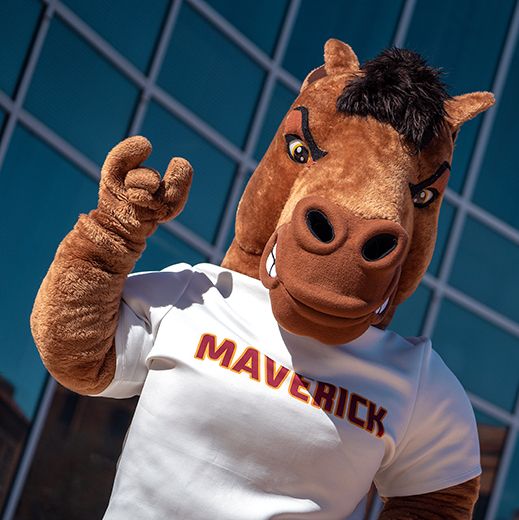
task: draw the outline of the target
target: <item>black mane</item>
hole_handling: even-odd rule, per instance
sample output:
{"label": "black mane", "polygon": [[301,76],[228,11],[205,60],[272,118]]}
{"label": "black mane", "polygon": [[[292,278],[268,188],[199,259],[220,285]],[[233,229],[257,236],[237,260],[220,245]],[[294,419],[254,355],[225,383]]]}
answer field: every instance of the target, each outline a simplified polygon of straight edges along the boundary
{"label": "black mane", "polygon": [[434,136],[440,134],[447,113],[443,103],[452,97],[446,92],[447,86],[439,80],[442,75],[441,70],[428,66],[419,54],[407,49],[388,48],[372,60],[366,61],[361,68],[361,73],[348,83],[343,92],[337,99],[337,111],[347,114],[365,117],[369,115],[381,122],[389,124],[407,141],[414,144],[417,154],[428,145]]}

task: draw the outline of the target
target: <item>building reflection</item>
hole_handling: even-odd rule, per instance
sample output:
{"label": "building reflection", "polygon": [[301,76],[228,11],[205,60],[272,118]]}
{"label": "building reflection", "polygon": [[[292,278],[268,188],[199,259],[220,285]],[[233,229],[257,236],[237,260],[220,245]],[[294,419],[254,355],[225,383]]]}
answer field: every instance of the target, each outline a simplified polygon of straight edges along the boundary
{"label": "building reflection", "polygon": [[4,378],[0,375],[0,512],[6,501],[25,443],[30,424],[29,420],[20,409],[14,400],[14,387]]}
{"label": "building reflection", "polygon": [[79,396],[58,385],[53,400],[14,518],[18,520],[59,520],[63,519],[92,520],[101,519],[107,506],[115,473],[116,464],[120,454],[125,434],[129,426],[136,405],[137,399],[116,400]]}
{"label": "building reflection", "polygon": [[[482,473],[481,480],[480,496],[475,509],[474,520],[482,520],[489,502],[499,464],[500,459],[507,433],[507,428],[483,423],[479,423],[478,428],[480,441]],[[517,515],[509,520],[519,520]]]}
{"label": "building reflection", "polygon": [[[137,398],[122,400],[83,397],[73,393],[58,385],[52,404],[15,516],[15,520],[42,520],[50,518],[57,520],[74,518],[78,520],[92,520],[101,519],[108,502],[123,441],[137,402]],[[480,496],[474,514],[474,520],[483,520],[497,471],[507,432],[506,428],[483,423],[478,425],[480,437],[482,465],[483,469]],[[7,385],[2,392],[2,435],[0,453],[2,457],[8,441],[12,451],[10,470],[4,470],[4,458],[0,458],[2,483],[7,482],[13,473],[24,442],[29,423],[12,404],[12,392]],[[12,417],[16,417],[18,430],[6,434],[3,417],[10,403]],[[506,520],[519,520],[518,514]],[[5,485],[2,489],[4,498],[6,492]]]}

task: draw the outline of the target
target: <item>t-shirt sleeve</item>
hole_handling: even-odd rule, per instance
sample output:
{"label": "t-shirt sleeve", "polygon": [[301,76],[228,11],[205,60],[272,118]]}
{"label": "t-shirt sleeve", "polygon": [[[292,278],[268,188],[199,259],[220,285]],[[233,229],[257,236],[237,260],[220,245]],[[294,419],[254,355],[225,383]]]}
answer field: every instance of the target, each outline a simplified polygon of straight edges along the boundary
{"label": "t-shirt sleeve", "polygon": [[385,497],[417,495],[436,491],[460,484],[478,476],[481,472],[478,435],[473,410],[467,395],[459,382],[437,354],[430,346],[425,348],[422,369],[414,409],[406,432],[401,442],[397,445],[394,456],[376,475],[375,481],[379,494]]}
{"label": "t-shirt sleeve", "polygon": [[125,398],[140,394],[143,385],[148,371],[145,360],[154,343],[158,329],[163,318],[181,297],[192,278],[193,272],[191,266],[184,264],[177,264],[159,272],[151,272],[135,274],[128,277],[122,297],[119,313],[119,320],[115,338],[116,356],[116,372],[114,378],[108,387],[96,396],[103,397]]}

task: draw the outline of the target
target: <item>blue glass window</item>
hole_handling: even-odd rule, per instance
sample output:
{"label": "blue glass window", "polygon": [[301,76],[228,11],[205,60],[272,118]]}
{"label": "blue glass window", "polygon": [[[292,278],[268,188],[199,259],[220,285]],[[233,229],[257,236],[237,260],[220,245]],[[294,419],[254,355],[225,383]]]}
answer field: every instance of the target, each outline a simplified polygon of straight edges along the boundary
{"label": "blue glass window", "polygon": [[517,295],[519,291],[519,246],[507,240],[474,219],[468,218],[466,223],[450,278],[450,284],[490,307],[517,321],[519,317],[519,312],[517,306]]}
{"label": "blue glass window", "polygon": [[6,118],[6,115],[4,111],[0,109],[0,130],[3,126],[4,122]]}
{"label": "blue glass window", "polygon": [[[418,0],[406,41],[406,45],[423,53],[425,58],[435,67],[441,67],[447,74],[443,81],[452,86],[451,94],[456,95],[475,91],[490,90],[515,1],[511,0],[497,0],[490,9],[487,0],[462,0],[455,2],[444,0],[433,2]],[[461,130],[454,157],[450,186],[457,191],[461,191],[481,119],[480,115],[476,120],[466,123]]]}
{"label": "blue glass window", "polygon": [[94,161],[101,164],[108,151],[118,142],[124,138],[139,94],[138,89],[93,50],[68,27],[58,19],[53,19],[26,99],[25,108]]}
{"label": "blue glass window", "polygon": [[270,55],[273,53],[274,49],[284,16],[288,2],[288,0],[264,0],[261,2],[247,2],[232,0],[207,0],[208,3],[248,38],[257,45],[265,52]]}
{"label": "blue glass window", "polygon": [[261,89],[265,73],[263,69],[225,37],[213,26],[187,5],[183,4],[158,81],[159,86],[163,88],[191,110],[238,146],[242,146],[245,140]]}
{"label": "blue glass window", "polygon": [[452,85],[452,94],[461,94],[477,90],[489,89],[492,83],[496,67],[515,2],[511,0],[497,0],[490,9],[487,0],[460,0],[455,3],[445,0],[439,0],[433,3],[423,0],[418,0],[406,40],[406,45],[423,53],[424,57],[434,66],[442,68],[447,75],[445,79],[447,84]]}
{"label": "blue glass window", "polygon": [[177,218],[182,223],[210,242],[214,240],[232,183],[236,167],[234,162],[202,137],[155,103],[151,103],[141,132],[150,140],[155,149],[147,163],[163,174],[172,156],[180,156],[186,158],[192,165],[194,172],[194,177],[188,201],[184,210]]}
{"label": "blue glass window", "polygon": [[441,266],[441,262],[444,254],[456,211],[453,206],[445,200],[443,200],[438,222],[437,236],[434,253],[429,266],[428,272],[434,275],[438,275]]}
{"label": "blue glass window", "polygon": [[90,0],[86,2],[82,0],[64,0],[68,7],[110,44],[130,61],[134,63],[141,71],[145,72],[150,62],[151,56],[156,44],[169,2],[168,0],[155,0],[151,3],[134,0],[112,0],[108,2],[101,0]]}
{"label": "blue glass window", "polygon": [[519,177],[517,173],[517,144],[519,140],[519,127],[517,119],[517,112],[519,105],[517,98],[517,94],[519,87],[519,74],[517,73],[519,65],[519,53],[516,49],[507,80],[504,92],[499,100],[500,103],[483,164],[480,172],[474,197],[474,201],[479,205],[519,229],[519,215],[518,206],[514,195],[519,191]]}
{"label": "blue glass window", "polygon": [[12,96],[14,92],[32,41],[34,31],[43,5],[35,0],[3,0],[0,4],[0,18],[2,26],[0,33],[0,71],[0,88],[5,91],[8,95]]}
{"label": "blue glass window", "polygon": [[1,280],[2,294],[0,314],[8,319],[9,327],[4,327],[3,338],[0,350],[0,374],[15,387],[14,399],[28,419],[34,415],[46,374],[31,336],[29,318],[38,288],[53,258],[59,242],[73,227],[80,212],[84,213],[97,206],[97,185],[37,138],[21,127],[16,127],[1,173],[4,193],[11,195],[4,197],[0,207],[2,222],[11,224],[2,226],[2,242],[12,246],[4,248],[0,260],[1,269],[4,274]]}
{"label": "blue glass window", "polygon": [[420,336],[425,316],[431,296],[431,291],[422,285],[421,284],[409,298],[399,305],[391,323],[389,328],[404,337],[415,337]]}
{"label": "blue glass window", "polygon": [[510,411],[514,408],[519,386],[519,339],[511,335],[449,301],[445,300],[442,305],[433,337],[433,347],[442,357],[466,389],[496,405]]}
{"label": "blue glass window", "polygon": [[254,158],[259,162],[266,151],[272,140],[285,115],[294,101],[298,94],[282,84],[278,82],[275,86],[271,101],[265,117],[263,125],[256,147]]}
{"label": "blue glass window", "polygon": [[323,55],[325,42],[330,38],[335,38],[343,41],[351,46],[362,64],[364,60],[373,58],[386,46],[391,45],[394,31],[400,15],[402,1],[388,2],[381,1],[369,2],[317,2],[310,0],[302,0],[300,8],[283,64],[284,68],[302,81],[307,74],[324,63]]}
{"label": "blue glass window", "polygon": [[147,239],[147,246],[141,258],[136,264],[134,271],[136,272],[161,270],[170,265],[183,262],[193,265],[203,262],[207,260],[201,253],[192,248],[160,226],[155,233]]}
{"label": "blue glass window", "polygon": [[451,165],[452,167],[449,182],[449,187],[461,194],[470,163],[471,158],[474,151],[475,142],[482,123],[484,115],[479,115],[474,119],[463,124],[456,140],[455,149]]}
{"label": "blue glass window", "polygon": [[[231,244],[235,236],[235,218],[234,219],[233,217],[232,224],[229,228],[226,240],[223,247],[225,254],[225,252]],[[253,173],[254,172],[250,171],[246,173],[246,179],[243,185],[245,189],[245,187]],[[236,205],[235,204],[233,215],[235,216],[237,211],[239,200],[238,201]]]}

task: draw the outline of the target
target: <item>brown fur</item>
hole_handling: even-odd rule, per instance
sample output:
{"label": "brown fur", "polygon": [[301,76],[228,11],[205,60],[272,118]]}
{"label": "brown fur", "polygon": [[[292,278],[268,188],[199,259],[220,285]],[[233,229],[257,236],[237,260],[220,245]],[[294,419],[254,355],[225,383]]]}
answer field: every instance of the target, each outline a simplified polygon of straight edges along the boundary
{"label": "brown fur", "polygon": [[31,318],[32,333],[43,361],[50,373],[65,386],[79,393],[92,394],[98,393],[108,386],[115,373],[114,340],[122,291],[127,277],[146,245],[145,241],[155,230],[159,222],[171,219],[180,212],[186,201],[192,174],[191,166],[183,159],[172,159],[163,182],[153,169],[138,166],[150,155],[151,147],[148,141],[140,136],[123,141],[110,152],[103,167],[98,209],[81,216],[75,227],[60,244],[54,260],[39,290]]}
{"label": "brown fur", "polygon": [[[366,219],[387,219],[402,225],[409,237],[409,246],[396,292],[383,319],[377,326],[384,328],[389,324],[397,306],[414,292],[427,268],[433,253],[442,196],[427,208],[414,208],[409,197],[409,183],[417,184],[429,178],[442,161],[451,162],[454,137],[462,124],[494,104],[493,94],[477,92],[457,97],[445,102],[448,115],[442,130],[419,155],[408,148],[394,129],[370,118],[338,118],[334,102],[346,83],[358,70],[358,62],[350,47],[330,39],[325,48],[325,67],[312,71],[303,84],[300,96],[295,101],[245,191],[237,213],[236,237],[221,265],[254,277],[259,276],[268,288],[272,282],[265,274],[264,264],[281,228],[290,224],[298,203],[304,198],[316,195],[327,198],[356,217]],[[380,517],[384,520],[403,520],[470,519],[480,483],[478,479],[433,493],[411,497],[389,498]],[[299,106],[309,106],[309,124],[313,136],[319,147],[329,153],[314,164],[304,168],[287,158],[284,139],[285,120],[292,110]],[[304,306],[294,311],[293,299],[280,299],[281,303],[273,302],[273,309],[277,319],[290,330],[310,335],[324,342],[346,341],[363,333],[364,327],[352,326],[347,334],[337,335],[331,323],[320,321]],[[288,262],[299,276],[303,264],[294,264],[292,251]],[[308,272],[320,273],[326,278],[320,267],[311,262]],[[320,281],[312,286],[316,292],[321,285]],[[296,290],[301,283],[291,287]]]}
{"label": "brown fur", "polygon": [[[434,248],[441,199],[424,209],[414,209],[409,197],[409,183],[417,184],[430,176],[442,161],[451,162],[453,150],[453,136],[463,123],[494,104],[493,94],[478,92],[458,96],[446,102],[448,117],[441,133],[418,155],[403,142],[396,130],[369,117],[362,118],[337,114],[335,103],[347,83],[359,70],[357,59],[350,47],[336,40],[329,40],[325,47],[325,76],[320,68],[311,72],[303,84],[301,92],[281,124],[269,148],[247,186],[240,202],[236,218],[236,236],[221,265],[256,278],[260,277],[261,257],[267,243],[277,227],[290,221],[293,209],[302,197],[317,194],[328,197],[340,206],[362,218],[384,218],[400,223],[410,236],[409,251],[402,266],[402,273],[397,292],[379,327],[387,327],[397,307],[415,291],[429,264]],[[313,136],[320,147],[330,153],[309,167],[302,167],[287,157],[284,135],[285,121],[294,108],[299,106],[309,106],[309,124]]]}
{"label": "brown fur", "polygon": [[[343,260],[333,260],[320,279],[313,282],[320,309],[327,312],[326,298],[319,292],[321,280],[330,292],[340,287],[340,297],[361,287],[371,294],[362,296],[371,310],[386,293],[374,296],[378,287],[399,279],[398,287],[379,326],[387,326],[397,305],[413,292],[427,268],[433,251],[440,200],[424,209],[415,209],[409,195],[409,183],[416,184],[429,177],[443,160],[450,162],[453,146],[451,135],[466,121],[493,104],[493,96],[487,93],[465,94],[445,103],[449,115],[442,132],[418,155],[411,153],[394,129],[371,118],[360,118],[336,113],[335,101],[353,75],[360,69],[357,58],[349,46],[331,39],[325,46],[325,65],[308,76],[292,109],[299,106],[309,106],[309,126],[318,146],[328,153],[309,167],[288,159],[284,134],[285,119],[245,191],[237,213],[236,236],[223,262],[224,267],[258,278],[277,233],[291,226],[294,212],[301,200],[312,196],[327,200],[355,227],[385,221],[400,228],[401,272],[367,282],[365,288],[361,283],[366,273],[361,268],[345,282],[336,274]],[[139,165],[150,155],[151,147],[144,138],[133,137],[116,146],[108,156],[102,171],[98,209],[81,216],[73,231],[64,239],[38,294],[31,319],[33,334],[45,365],[58,381],[80,393],[98,393],[109,385],[115,370],[114,336],[117,325],[118,311],[125,280],[145,247],[145,241],[155,230],[158,224],[176,216],[185,204],[192,174],[189,164],[179,158],[172,161],[162,181],[156,171]],[[476,498],[479,479],[422,496],[389,498],[381,514],[382,520],[405,519],[469,519]],[[329,337],[323,323],[311,324],[304,333],[332,343],[353,339],[365,330],[364,325]],[[324,318],[333,322],[344,311],[340,303],[332,305],[335,314]],[[320,268],[312,260],[304,270],[310,278]],[[298,331],[307,319],[300,312],[293,327]],[[289,271],[298,269],[297,263],[287,263]],[[296,232],[294,240],[304,241]]]}
{"label": "brown fur", "polygon": [[[379,306],[393,294],[399,278],[401,258],[407,253],[407,235],[401,225],[386,219],[364,219],[344,210],[329,199],[316,195],[302,198],[294,210],[292,220],[280,226],[267,246],[265,251],[270,251],[272,241],[277,244],[279,254],[276,260],[277,277],[271,278],[265,270],[261,270],[261,281],[269,289],[273,312],[279,324],[285,329],[298,334],[310,336],[326,344],[334,345],[347,342],[357,338],[371,325],[379,323],[385,316],[374,313]],[[391,254],[377,262],[369,262],[361,259],[361,249],[367,238],[380,233],[387,233],[398,237],[398,245]],[[317,241],[307,226],[304,217],[309,210],[317,210],[324,212],[333,225],[335,236],[333,241],[326,243]],[[290,298],[286,293],[286,286],[290,288]],[[348,270],[348,276],[344,275],[345,265]]]}
{"label": "brown fur", "polygon": [[385,504],[378,520],[470,520],[478,495],[480,483],[480,476],[462,484],[432,493],[407,497],[384,498]]}

